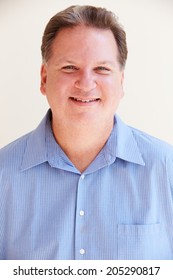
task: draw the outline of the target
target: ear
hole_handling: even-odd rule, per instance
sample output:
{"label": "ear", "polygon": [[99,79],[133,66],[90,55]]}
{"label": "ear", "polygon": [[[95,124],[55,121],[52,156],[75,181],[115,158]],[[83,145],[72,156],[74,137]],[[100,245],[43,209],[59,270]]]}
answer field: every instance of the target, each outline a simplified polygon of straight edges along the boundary
{"label": "ear", "polygon": [[121,95],[121,99],[124,95],[124,87],[123,89],[124,81],[124,71],[122,71],[121,76],[121,92],[122,90]]}
{"label": "ear", "polygon": [[40,73],[41,79],[40,90],[43,95],[46,95],[46,88],[47,74],[47,69],[45,64],[42,64],[41,67]]}

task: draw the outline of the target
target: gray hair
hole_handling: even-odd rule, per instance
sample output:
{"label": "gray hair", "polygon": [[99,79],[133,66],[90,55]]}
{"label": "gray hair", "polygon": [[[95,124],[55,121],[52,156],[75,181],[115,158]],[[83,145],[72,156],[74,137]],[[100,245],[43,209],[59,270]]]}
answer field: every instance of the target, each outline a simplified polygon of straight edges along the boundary
{"label": "gray hair", "polygon": [[41,50],[43,62],[47,62],[51,56],[51,51],[53,42],[58,32],[64,28],[68,28],[83,25],[90,27],[108,30],[111,30],[117,43],[119,54],[118,60],[122,68],[124,68],[126,62],[128,50],[127,51],[126,34],[121,25],[119,24],[118,19],[113,12],[109,11],[104,8],[97,7],[91,6],[82,6],[76,5],[78,6],[71,6],[64,10],[56,14],[51,18],[46,27],[43,35],[42,40]]}

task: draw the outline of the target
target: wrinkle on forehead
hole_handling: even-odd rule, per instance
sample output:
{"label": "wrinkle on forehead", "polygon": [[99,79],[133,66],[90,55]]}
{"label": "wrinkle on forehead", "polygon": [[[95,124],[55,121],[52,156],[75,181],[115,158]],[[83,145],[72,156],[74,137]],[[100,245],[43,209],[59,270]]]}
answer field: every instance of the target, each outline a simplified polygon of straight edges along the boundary
{"label": "wrinkle on forehead", "polygon": [[78,63],[79,58],[86,61],[89,59],[95,63],[104,65],[108,64],[112,66],[119,64],[119,58],[118,60],[119,54],[118,48],[113,34],[111,30],[97,29],[97,28],[82,26],[77,26],[75,27],[62,29],[57,35],[52,45],[52,48],[50,60],[53,59],[52,62],[56,64],[67,62],[68,63]]}

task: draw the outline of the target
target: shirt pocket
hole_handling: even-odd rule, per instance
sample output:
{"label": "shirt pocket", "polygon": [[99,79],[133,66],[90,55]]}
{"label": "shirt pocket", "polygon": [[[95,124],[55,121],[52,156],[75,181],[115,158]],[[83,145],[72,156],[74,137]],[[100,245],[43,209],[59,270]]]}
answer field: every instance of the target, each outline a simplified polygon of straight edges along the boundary
{"label": "shirt pocket", "polygon": [[166,236],[166,233],[161,224],[138,225],[130,225],[118,224],[118,259],[125,260],[131,260],[135,259],[140,260],[149,259],[147,260],[154,259],[170,259],[172,256],[171,248]]}

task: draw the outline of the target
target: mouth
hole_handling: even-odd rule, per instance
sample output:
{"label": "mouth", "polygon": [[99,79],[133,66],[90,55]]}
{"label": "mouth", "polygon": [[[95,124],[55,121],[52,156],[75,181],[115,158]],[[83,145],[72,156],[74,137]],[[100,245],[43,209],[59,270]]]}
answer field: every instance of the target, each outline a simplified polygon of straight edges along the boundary
{"label": "mouth", "polygon": [[83,103],[89,103],[96,102],[100,100],[100,98],[94,98],[86,99],[82,99],[78,98],[70,97],[71,100],[76,102]]}

